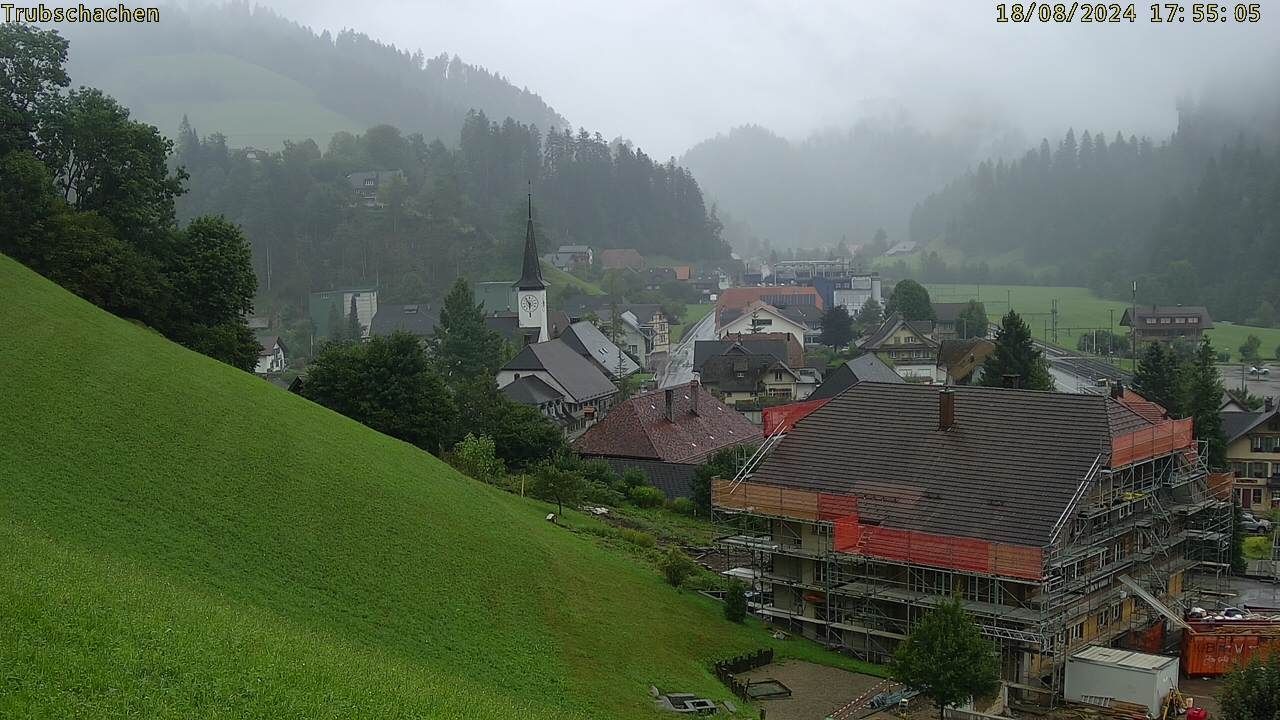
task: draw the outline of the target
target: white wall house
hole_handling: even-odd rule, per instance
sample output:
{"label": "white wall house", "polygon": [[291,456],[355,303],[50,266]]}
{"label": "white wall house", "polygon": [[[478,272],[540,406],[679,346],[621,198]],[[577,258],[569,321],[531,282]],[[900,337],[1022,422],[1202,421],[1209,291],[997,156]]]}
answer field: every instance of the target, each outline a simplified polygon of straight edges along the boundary
{"label": "white wall house", "polygon": [[730,311],[726,310],[721,311],[721,323],[717,330],[718,338],[722,339],[731,334],[740,333],[744,335],[767,332],[784,332],[792,335],[801,346],[805,344],[807,330],[805,326],[786,317],[775,307],[766,303],[756,301],[747,306],[741,313],[732,317],[728,317]]}
{"label": "white wall house", "polygon": [[254,372],[260,375],[276,374],[284,371],[287,367],[286,348],[278,336],[269,336],[260,339],[260,348]]}

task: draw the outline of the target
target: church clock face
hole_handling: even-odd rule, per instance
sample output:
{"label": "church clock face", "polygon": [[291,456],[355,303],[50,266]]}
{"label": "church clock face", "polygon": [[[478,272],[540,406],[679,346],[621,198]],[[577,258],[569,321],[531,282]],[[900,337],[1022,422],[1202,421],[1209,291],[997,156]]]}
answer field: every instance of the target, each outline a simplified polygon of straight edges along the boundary
{"label": "church clock face", "polygon": [[521,301],[522,308],[526,313],[531,314],[537,310],[539,306],[539,301],[534,295],[526,295]]}

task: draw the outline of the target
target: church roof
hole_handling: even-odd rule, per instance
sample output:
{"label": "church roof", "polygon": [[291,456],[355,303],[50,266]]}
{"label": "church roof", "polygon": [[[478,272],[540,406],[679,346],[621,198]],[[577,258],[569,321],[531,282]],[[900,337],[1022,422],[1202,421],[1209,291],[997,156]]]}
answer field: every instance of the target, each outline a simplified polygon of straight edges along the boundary
{"label": "church roof", "polygon": [[528,203],[528,214],[526,234],[523,256],[522,274],[519,280],[514,284],[520,290],[541,290],[546,289],[547,285],[542,276],[534,233],[534,226],[532,214],[532,201],[530,192]]}

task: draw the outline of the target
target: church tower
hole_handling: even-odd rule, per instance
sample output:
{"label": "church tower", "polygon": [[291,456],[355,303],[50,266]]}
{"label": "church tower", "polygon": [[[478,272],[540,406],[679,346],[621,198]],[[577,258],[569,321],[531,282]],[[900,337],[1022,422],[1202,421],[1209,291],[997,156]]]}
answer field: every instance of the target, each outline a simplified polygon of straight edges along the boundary
{"label": "church tower", "polygon": [[532,336],[533,330],[537,330],[537,342],[544,342],[550,339],[548,327],[548,313],[546,297],[547,285],[542,276],[535,238],[532,214],[532,197],[530,192],[528,198],[528,216],[521,278],[513,285],[517,291],[517,308],[519,328]]}

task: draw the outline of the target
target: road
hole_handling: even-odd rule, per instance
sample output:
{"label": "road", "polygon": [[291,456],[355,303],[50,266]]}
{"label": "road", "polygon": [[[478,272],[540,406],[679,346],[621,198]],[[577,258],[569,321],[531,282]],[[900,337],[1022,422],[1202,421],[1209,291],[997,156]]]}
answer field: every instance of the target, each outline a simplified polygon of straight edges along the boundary
{"label": "road", "polygon": [[680,343],[669,354],[666,366],[658,374],[655,380],[657,388],[666,388],[687,383],[694,379],[693,365],[694,355],[694,343],[699,340],[715,340],[715,314],[713,310],[687,330]]}
{"label": "road", "polygon": [[1243,386],[1253,396],[1280,398],[1280,367],[1274,367],[1269,363],[1262,363],[1261,367],[1267,367],[1270,371],[1269,376],[1252,377],[1248,372],[1250,366],[1237,363],[1221,364],[1217,366],[1221,374],[1224,388],[1230,390],[1238,390]]}

